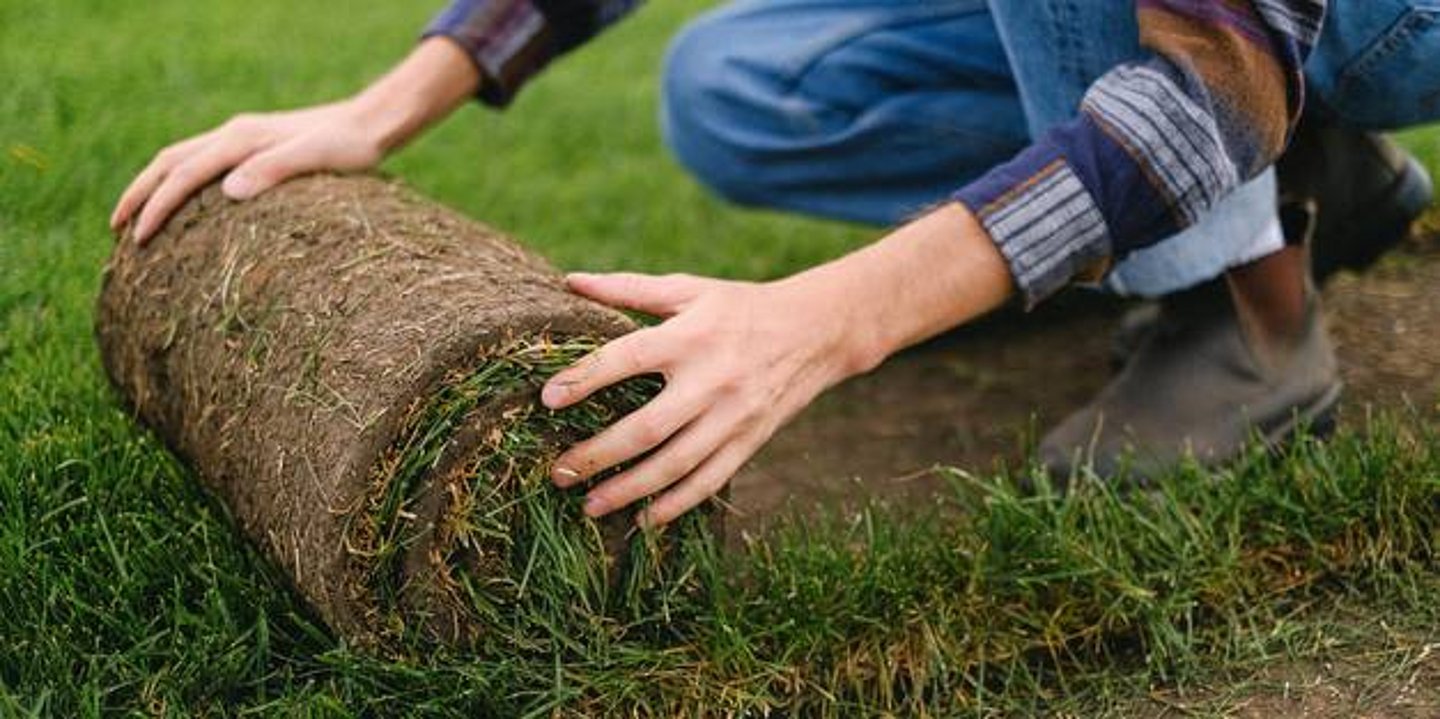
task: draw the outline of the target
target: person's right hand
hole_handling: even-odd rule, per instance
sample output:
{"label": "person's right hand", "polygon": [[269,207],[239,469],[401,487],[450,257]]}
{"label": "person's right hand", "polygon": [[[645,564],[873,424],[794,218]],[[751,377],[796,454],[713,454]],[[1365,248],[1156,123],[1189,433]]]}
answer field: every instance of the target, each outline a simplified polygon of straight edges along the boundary
{"label": "person's right hand", "polygon": [[163,148],[126,188],[109,219],[112,230],[118,231],[129,223],[135,240],[144,243],[162,227],[169,216],[193,193],[227,171],[222,187],[224,194],[239,201],[250,198],[295,175],[326,170],[344,171],[369,169],[384,157],[384,144],[353,100],[286,112],[238,115],[216,129]]}

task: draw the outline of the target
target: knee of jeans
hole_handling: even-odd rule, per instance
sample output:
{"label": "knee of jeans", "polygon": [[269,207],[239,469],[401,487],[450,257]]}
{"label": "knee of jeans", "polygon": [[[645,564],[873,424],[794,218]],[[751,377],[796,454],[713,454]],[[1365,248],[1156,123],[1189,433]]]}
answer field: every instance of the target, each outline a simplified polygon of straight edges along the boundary
{"label": "knee of jeans", "polygon": [[681,164],[713,191],[731,201],[744,204],[767,204],[768,194],[763,187],[764,173],[757,172],[759,147],[768,140],[756,136],[766,134],[766,107],[777,108],[752,96],[763,91],[763,84],[756,82],[741,55],[748,44],[731,23],[722,16],[705,16],[685,28],[669,45],[662,76],[660,113],[663,138]]}

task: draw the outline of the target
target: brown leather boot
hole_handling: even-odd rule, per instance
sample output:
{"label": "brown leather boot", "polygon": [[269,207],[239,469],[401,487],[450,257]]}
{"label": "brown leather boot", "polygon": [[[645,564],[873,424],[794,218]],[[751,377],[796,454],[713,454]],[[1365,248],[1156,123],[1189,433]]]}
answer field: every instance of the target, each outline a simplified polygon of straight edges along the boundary
{"label": "brown leather boot", "polygon": [[[1421,216],[1433,199],[1433,182],[1421,162],[1382,135],[1343,128],[1306,120],[1299,127],[1292,145],[1277,163],[1280,212],[1287,236],[1294,242],[1310,237],[1311,273],[1315,285],[1321,287],[1340,270],[1363,271],[1407,237],[1411,224]],[[1139,347],[1159,319],[1161,303],[1148,302],[1131,309],[1121,319],[1111,342],[1111,364],[1118,370]]]}
{"label": "brown leather boot", "polygon": [[1282,344],[1262,339],[1238,315],[1224,279],[1165,298],[1158,320],[1120,374],[1088,405],[1068,418],[1044,437],[1037,454],[1056,479],[1063,481],[1084,465],[1105,477],[1125,473],[1135,480],[1153,479],[1188,456],[1208,467],[1235,459],[1254,436],[1268,443],[1282,443],[1303,426],[1315,431],[1328,430],[1341,390],[1337,361],[1322,318],[1318,296],[1309,290],[1302,331]]}

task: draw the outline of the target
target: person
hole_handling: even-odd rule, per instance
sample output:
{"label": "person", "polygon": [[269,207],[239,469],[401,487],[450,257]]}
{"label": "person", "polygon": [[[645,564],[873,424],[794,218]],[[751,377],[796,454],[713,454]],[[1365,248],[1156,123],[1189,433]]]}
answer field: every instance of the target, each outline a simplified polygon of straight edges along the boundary
{"label": "person", "polygon": [[[553,481],[572,487],[616,466],[634,463],[587,491],[584,511],[595,517],[651,496],[637,522],[663,525],[716,493],[776,430],[823,391],[908,346],[1015,302],[1031,308],[1071,284],[1160,299],[1158,312],[1125,324],[1129,359],[1102,394],[1043,438],[1039,456],[1063,477],[1076,470],[1157,472],[1187,454],[1212,465],[1233,458],[1254,433],[1278,441],[1302,423],[1324,423],[1341,387],[1306,258],[1321,277],[1342,267],[1361,267],[1400,238],[1431,197],[1430,183],[1420,166],[1374,131],[1421,124],[1440,115],[1440,8],[1414,0],[736,0],[696,20],[671,43],[663,73],[662,122],[667,145],[705,185],[736,202],[896,227],[881,239],[841,258],[773,282],[742,282],[683,275],[571,274],[569,288],[601,302],[654,315],[664,321],[609,343],[546,383],[541,401],[558,409],[629,376],[662,373],[667,385],[653,401],[556,458]],[[351,99],[289,112],[243,116],[160,151],[123,192],[110,223],[144,243],[197,188],[223,175],[223,192],[242,201],[302,172],[366,169],[472,97],[501,108],[544,66],[632,10],[633,0],[457,0],[436,18],[408,59]]]}

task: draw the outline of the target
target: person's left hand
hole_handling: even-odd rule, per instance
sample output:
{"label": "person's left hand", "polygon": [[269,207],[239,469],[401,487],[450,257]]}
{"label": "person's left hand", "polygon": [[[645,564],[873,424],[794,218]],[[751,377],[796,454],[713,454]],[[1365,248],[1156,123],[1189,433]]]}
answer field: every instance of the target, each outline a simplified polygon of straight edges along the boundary
{"label": "person's left hand", "polygon": [[683,275],[575,274],[566,279],[572,291],[604,303],[669,319],[610,342],[551,379],[542,390],[542,403],[555,410],[576,403],[599,389],[631,377],[660,373],[666,386],[657,397],[597,435],[570,448],[556,460],[551,476],[559,486],[570,487],[653,450],[653,454],[589,490],[584,507],[586,515],[597,517],[663,491],[636,519],[643,526],[666,524],[718,492],[775,431],[825,389],[870,366],[853,351],[845,297],[836,297],[794,279],[762,284],[709,279]]}

